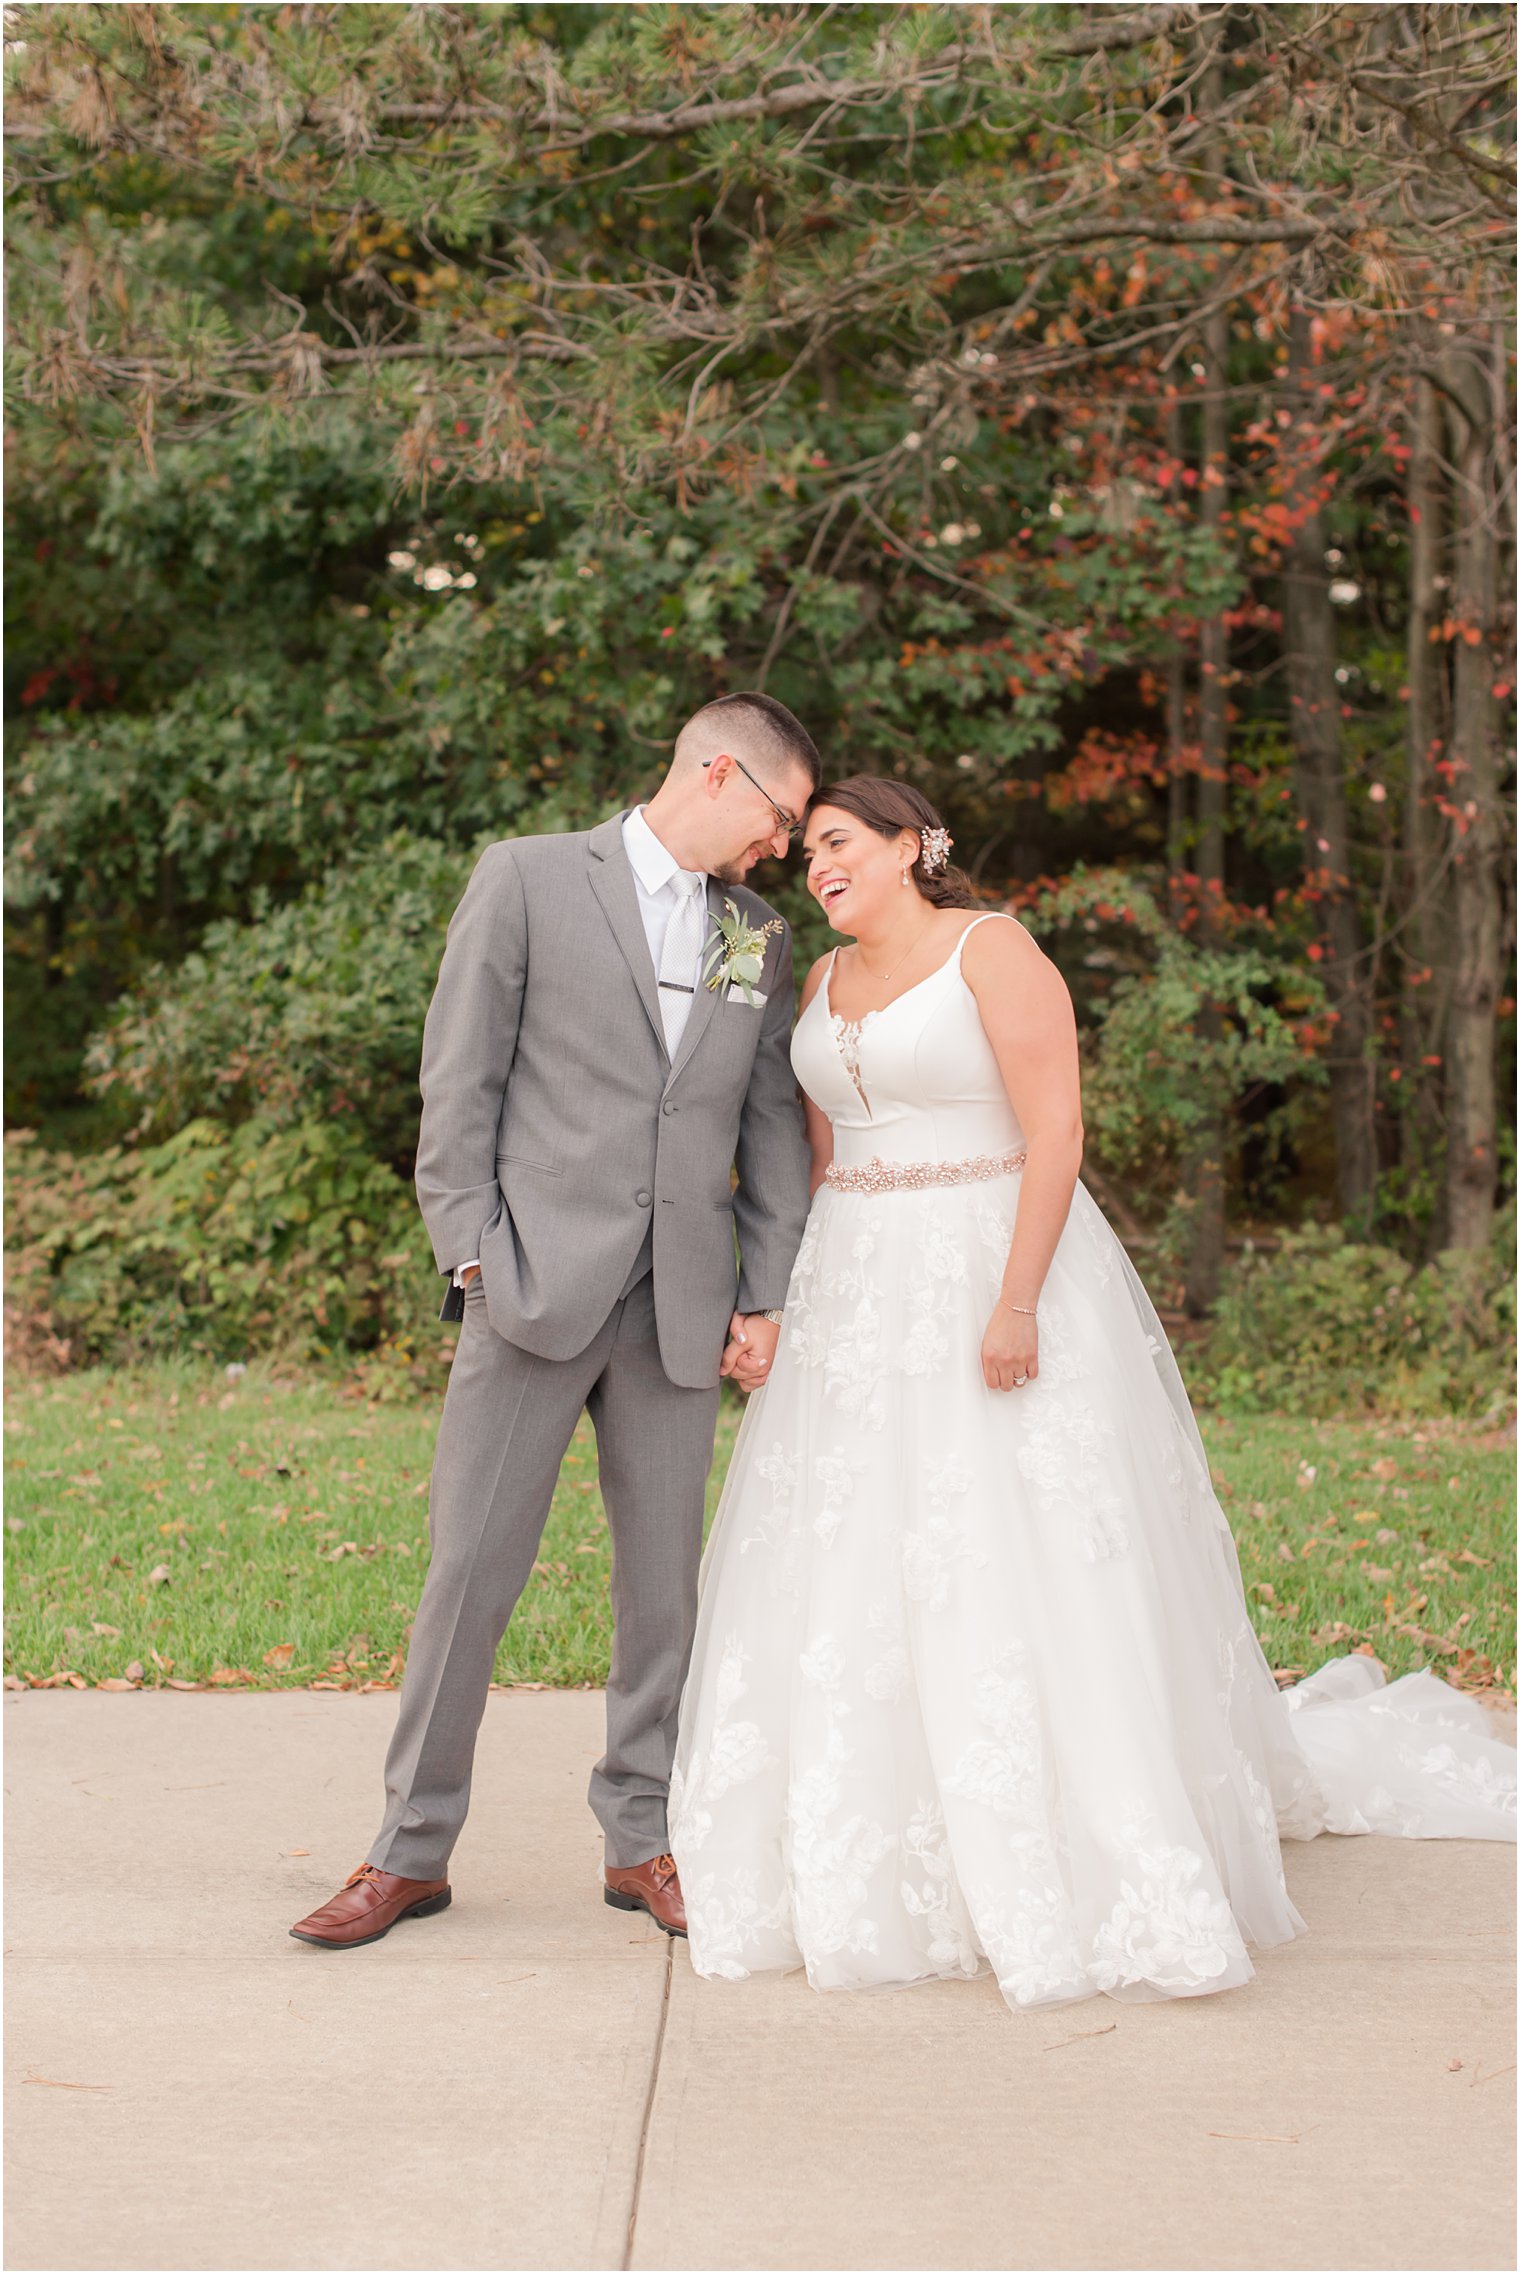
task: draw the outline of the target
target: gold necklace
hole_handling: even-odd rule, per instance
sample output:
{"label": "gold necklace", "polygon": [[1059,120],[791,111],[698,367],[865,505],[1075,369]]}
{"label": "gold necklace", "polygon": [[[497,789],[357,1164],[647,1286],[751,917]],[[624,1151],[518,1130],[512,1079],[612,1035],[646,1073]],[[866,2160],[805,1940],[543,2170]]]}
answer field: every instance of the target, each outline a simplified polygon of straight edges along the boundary
{"label": "gold necklace", "polygon": [[888,983],[894,974],[911,955],[915,948],[927,935],[928,930],[932,927],[932,916],[920,929],[908,948],[891,967],[879,973],[873,970],[857,942],[857,951],[861,953],[862,960],[869,975],[880,980],[883,984]]}

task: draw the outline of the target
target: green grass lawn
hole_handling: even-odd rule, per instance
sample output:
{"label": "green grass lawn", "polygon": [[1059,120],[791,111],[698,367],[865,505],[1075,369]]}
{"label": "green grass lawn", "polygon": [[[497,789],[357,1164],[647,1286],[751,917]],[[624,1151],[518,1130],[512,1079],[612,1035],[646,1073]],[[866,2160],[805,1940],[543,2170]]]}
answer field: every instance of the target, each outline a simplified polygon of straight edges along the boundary
{"label": "green grass lawn", "polygon": [[[95,1685],[281,1686],[393,1684],[427,1564],[426,1492],[437,1409],[356,1402],[329,1381],[290,1382],[256,1365],[235,1386],[205,1369],[165,1368],[16,1385],[7,1396],[7,1680]],[[1367,1641],[1396,1674],[1427,1663],[1472,1685],[1514,1690],[1513,1449],[1508,1434],[1456,1426],[1204,1417],[1205,1437],[1264,1646],[1277,1668],[1309,1670],[1325,1656]],[[563,1469],[538,1564],[497,1659],[499,1681],[567,1686],[604,1680],[609,1652],[608,1540],[589,1429],[583,1425]],[[709,1504],[715,1502],[739,1410],[725,1398]]]}

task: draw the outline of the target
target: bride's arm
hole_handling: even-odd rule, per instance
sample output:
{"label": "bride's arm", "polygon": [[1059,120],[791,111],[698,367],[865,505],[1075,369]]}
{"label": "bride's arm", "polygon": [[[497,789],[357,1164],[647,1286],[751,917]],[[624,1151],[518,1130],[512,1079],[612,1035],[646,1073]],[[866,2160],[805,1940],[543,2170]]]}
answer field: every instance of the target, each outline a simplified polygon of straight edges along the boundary
{"label": "bride's arm", "polygon": [[966,943],[962,966],[1027,1145],[1015,1230],[1003,1276],[1001,1297],[983,1347],[984,1373],[991,1387],[1011,1387],[1038,1371],[1038,1345],[1033,1312],[1068,1215],[1084,1149],[1075,1015],[1064,979],[1022,925],[1014,920],[979,925]]}
{"label": "bride's arm", "polygon": [[[833,1126],[804,1090],[802,1094],[807,1135],[811,1157],[809,1191],[815,1196],[833,1157]],[[822,982],[830,958],[825,954],[810,968],[803,986],[799,1008],[799,1018],[806,1010]]]}

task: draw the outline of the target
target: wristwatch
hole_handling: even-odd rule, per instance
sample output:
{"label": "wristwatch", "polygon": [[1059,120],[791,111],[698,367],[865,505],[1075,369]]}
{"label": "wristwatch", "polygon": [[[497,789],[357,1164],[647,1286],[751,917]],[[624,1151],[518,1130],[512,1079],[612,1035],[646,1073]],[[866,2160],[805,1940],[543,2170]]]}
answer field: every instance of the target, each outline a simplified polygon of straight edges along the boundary
{"label": "wristwatch", "polygon": [[766,1309],[760,1315],[770,1322],[779,1326],[784,1321],[784,1312],[780,1309]]}

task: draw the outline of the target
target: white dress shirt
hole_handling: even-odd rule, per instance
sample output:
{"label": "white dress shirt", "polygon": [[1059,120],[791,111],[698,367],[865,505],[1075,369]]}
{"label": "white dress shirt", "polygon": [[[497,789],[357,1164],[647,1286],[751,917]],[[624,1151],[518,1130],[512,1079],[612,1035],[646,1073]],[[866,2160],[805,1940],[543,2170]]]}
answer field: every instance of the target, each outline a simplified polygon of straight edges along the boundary
{"label": "white dress shirt", "polygon": [[[638,806],[627,815],[622,830],[623,845],[631,870],[654,973],[660,975],[667,930],[678,901],[681,880],[699,874],[684,871],[644,818],[644,809]],[[459,1264],[452,1273],[452,1284],[463,1285],[463,1272],[478,1267],[478,1257]],[[701,952],[694,959],[691,980],[693,995],[700,980]],[[704,871],[699,877],[705,894],[707,879]]]}
{"label": "white dress shirt", "polygon": [[[677,880],[700,873],[682,871],[673,856],[645,820],[643,807],[632,810],[623,823],[623,844],[631,868],[654,971],[658,975],[661,966],[666,932],[678,899]],[[700,954],[692,977],[694,986],[700,975]],[[700,879],[705,892],[707,877],[701,872]]]}

